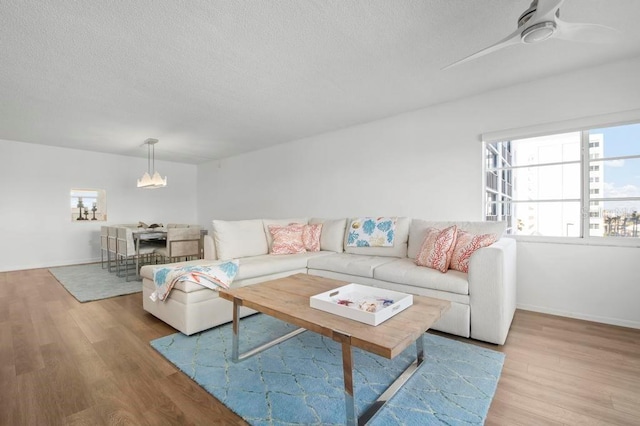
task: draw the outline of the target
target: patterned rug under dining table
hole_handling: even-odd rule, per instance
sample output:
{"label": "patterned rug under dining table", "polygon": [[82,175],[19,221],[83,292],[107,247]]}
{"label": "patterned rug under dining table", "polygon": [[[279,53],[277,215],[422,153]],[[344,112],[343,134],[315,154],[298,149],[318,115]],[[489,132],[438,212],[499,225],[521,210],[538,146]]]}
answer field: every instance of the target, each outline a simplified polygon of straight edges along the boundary
{"label": "patterned rug under dining table", "polygon": [[[233,334],[233,361],[239,362],[307,330],[326,336],[341,344],[342,352],[346,415],[346,421],[348,425],[364,424],[396,393],[422,363],[424,358],[422,336],[450,307],[450,302],[422,296],[413,296],[413,305],[377,326],[373,326],[310,307],[310,297],[344,286],[349,283],[331,279],[303,274],[286,277],[248,286],[220,291],[220,296],[234,303]],[[416,342],[416,359],[378,398],[369,409],[357,418],[353,392],[353,380],[352,347],[356,347],[386,358],[391,359]],[[289,323],[300,328],[286,335],[248,351],[242,354],[238,353],[239,341],[239,310],[242,305]]]}

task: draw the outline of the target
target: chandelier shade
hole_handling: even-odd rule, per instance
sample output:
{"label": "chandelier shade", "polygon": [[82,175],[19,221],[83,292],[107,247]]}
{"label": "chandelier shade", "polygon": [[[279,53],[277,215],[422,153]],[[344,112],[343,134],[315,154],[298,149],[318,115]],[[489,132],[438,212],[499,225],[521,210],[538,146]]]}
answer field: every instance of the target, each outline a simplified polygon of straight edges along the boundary
{"label": "chandelier shade", "polygon": [[167,177],[162,178],[160,174],[155,169],[155,145],[159,140],[150,138],[144,142],[148,149],[148,171],[143,174],[142,178],[137,180],[137,188],[153,189],[166,187],[167,183]]}

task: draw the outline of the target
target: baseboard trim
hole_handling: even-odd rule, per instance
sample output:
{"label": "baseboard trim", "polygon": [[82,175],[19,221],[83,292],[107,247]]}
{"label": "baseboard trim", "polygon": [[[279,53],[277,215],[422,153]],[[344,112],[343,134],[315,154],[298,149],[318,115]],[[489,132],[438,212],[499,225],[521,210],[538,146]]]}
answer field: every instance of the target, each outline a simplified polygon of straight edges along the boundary
{"label": "baseboard trim", "polygon": [[605,324],[630,328],[640,329],[640,322],[616,318],[605,317],[558,310],[532,305],[522,304],[518,304],[517,308],[523,310],[547,314],[583,320]]}

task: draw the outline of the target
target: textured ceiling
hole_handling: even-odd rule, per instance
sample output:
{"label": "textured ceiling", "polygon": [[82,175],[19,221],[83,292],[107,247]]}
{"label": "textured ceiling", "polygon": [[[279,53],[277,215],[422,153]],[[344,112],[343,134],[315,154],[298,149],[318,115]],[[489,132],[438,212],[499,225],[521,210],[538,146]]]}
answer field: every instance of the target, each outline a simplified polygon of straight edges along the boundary
{"label": "textured ceiling", "polygon": [[34,143],[145,157],[144,139],[157,137],[156,158],[195,164],[358,124],[534,79],[640,55],[640,0],[566,0],[560,10],[565,21],[598,23],[614,27],[625,36],[612,45],[582,44],[553,39],[536,45],[517,45],[442,72],[443,67],[499,40],[514,30],[518,16],[531,4],[529,0],[361,0],[219,1],[203,0],[69,1],[1,0],[0,9],[0,139]]}

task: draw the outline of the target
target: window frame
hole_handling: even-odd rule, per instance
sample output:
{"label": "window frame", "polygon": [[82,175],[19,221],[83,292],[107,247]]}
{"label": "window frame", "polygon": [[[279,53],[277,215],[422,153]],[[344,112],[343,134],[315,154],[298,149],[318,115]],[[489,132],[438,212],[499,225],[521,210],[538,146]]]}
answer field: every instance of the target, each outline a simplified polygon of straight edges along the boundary
{"label": "window frame", "polygon": [[[580,236],[576,237],[562,236],[538,236],[509,234],[509,237],[522,241],[543,243],[548,242],[564,244],[575,244],[622,247],[640,247],[640,237],[600,236],[590,236],[590,229],[596,229],[591,227],[591,207],[596,203],[616,201],[640,201],[640,196],[634,197],[603,197],[604,194],[591,194],[591,179],[590,172],[599,169],[607,161],[634,159],[640,159],[640,154],[611,157],[591,155],[589,151],[592,146],[599,146],[599,142],[590,142],[590,132],[601,128],[616,127],[628,125],[640,125],[640,110],[634,110],[634,117],[623,121],[607,122],[600,122],[594,119],[592,123],[583,122],[580,129],[572,128],[561,129],[556,122],[545,131],[540,128],[523,129],[482,135],[482,202],[483,220],[487,220],[489,210],[501,212],[506,210],[510,211],[513,205],[519,202],[527,202],[522,200],[498,200],[489,204],[489,193],[487,185],[487,178],[490,172],[498,176],[505,171],[509,171],[519,168],[536,167],[557,165],[580,164],[580,199],[569,198],[557,200],[531,200],[535,202],[580,202]],[[491,144],[498,142],[511,142],[515,140],[569,133],[580,132],[580,159],[576,161],[572,160],[564,162],[544,163],[503,167],[489,167],[488,151],[490,146],[493,152],[497,152]],[[509,132],[518,136],[508,137]],[[517,224],[508,224],[508,229]],[[600,216],[604,217],[600,211]]]}

